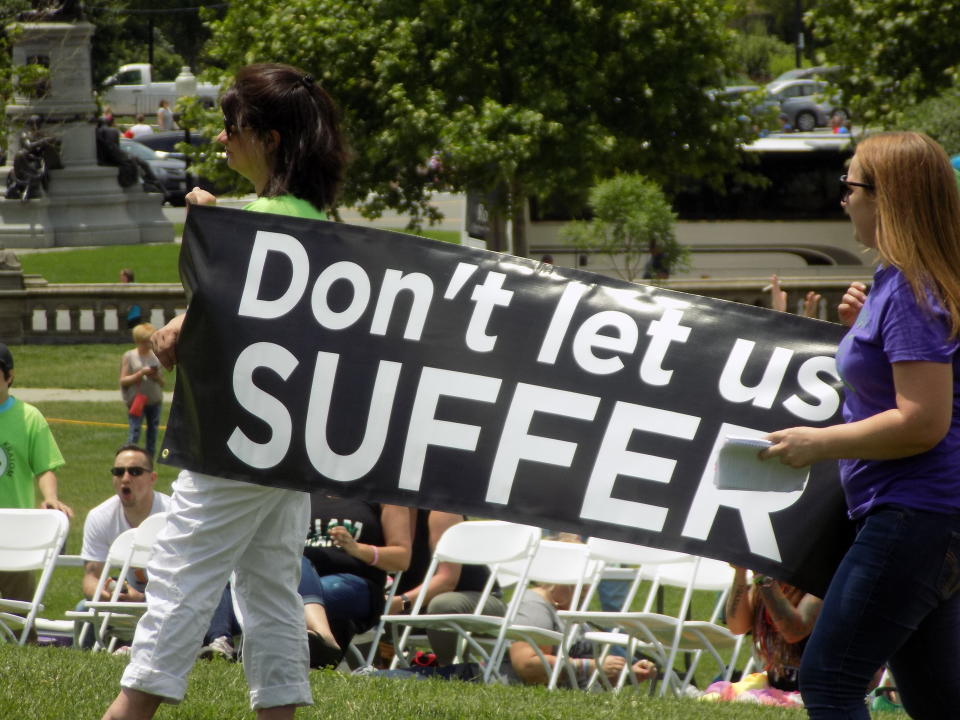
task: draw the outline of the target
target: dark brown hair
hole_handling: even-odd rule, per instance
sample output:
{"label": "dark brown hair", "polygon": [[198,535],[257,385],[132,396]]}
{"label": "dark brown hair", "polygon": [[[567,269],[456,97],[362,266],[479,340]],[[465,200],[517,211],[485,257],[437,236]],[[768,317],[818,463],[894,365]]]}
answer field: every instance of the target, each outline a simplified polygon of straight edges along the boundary
{"label": "dark brown hair", "polygon": [[279,134],[279,143],[270,159],[270,175],[260,195],[268,197],[290,194],[308,201],[320,210],[333,205],[348,157],[348,151],[340,130],[339,113],[333,100],[327,92],[317,84],[312,76],[297,68],[282,64],[254,64],[243,67],[237,72],[234,82],[220,100],[228,136],[242,129],[249,129],[264,141],[272,130]]}

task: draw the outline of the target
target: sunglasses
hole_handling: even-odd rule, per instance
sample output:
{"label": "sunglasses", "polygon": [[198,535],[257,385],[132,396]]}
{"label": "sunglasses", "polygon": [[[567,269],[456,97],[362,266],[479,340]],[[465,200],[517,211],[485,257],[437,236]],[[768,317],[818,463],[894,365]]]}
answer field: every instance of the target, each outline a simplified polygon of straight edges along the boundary
{"label": "sunglasses", "polygon": [[142,467],[135,466],[131,467],[115,467],[111,468],[111,473],[114,477],[118,478],[122,477],[126,473],[133,477],[138,477],[145,473],[150,472],[148,469]]}
{"label": "sunglasses", "polygon": [[842,201],[846,201],[852,192],[854,187],[860,187],[872,190],[874,189],[874,185],[870,184],[851,181],[846,180],[848,176],[844,173],[839,179],[843,189],[841,199]]}

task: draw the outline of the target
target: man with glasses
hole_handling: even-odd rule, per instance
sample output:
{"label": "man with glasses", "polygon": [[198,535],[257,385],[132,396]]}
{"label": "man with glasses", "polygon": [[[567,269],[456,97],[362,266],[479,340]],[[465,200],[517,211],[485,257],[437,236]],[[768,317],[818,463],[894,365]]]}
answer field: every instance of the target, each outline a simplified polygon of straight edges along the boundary
{"label": "man with glasses", "polygon": [[[112,496],[89,511],[85,522],[81,556],[84,561],[83,593],[86,599],[91,599],[95,591],[112,543],[123,531],[138,527],[149,515],[169,511],[170,497],[154,488],[157,478],[151,457],[144,449],[136,445],[125,445],[118,450],[110,470],[114,492]],[[232,636],[239,631],[233,612],[229,590],[225,589],[205,640],[202,655],[206,657],[220,656],[231,660],[235,659]],[[115,578],[124,585],[117,599],[121,601],[141,602],[145,600],[146,576],[143,569],[132,569],[124,579]],[[111,598],[113,586],[103,588],[99,600],[108,602]],[[81,602],[77,609],[82,610],[85,604]]]}
{"label": "man with glasses", "polygon": [[[120,534],[129,529],[138,527],[143,520],[156,513],[168,511],[170,500],[168,495],[154,489],[157,477],[153,469],[152,460],[145,450],[135,445],[125,445],[118,450],[111,470],[114,493],[111,497],[90,510],[85,521],[81,556],[84,561],[83,594],[88,599],[92,599],[111,545]],[[145,598],[143,593],[146,583],[146,578],[141,569],[129,572],[126,583],[118,599],[122,601],[142,602]],[[111,591],[104,587],[100,601],[110,601]]]}

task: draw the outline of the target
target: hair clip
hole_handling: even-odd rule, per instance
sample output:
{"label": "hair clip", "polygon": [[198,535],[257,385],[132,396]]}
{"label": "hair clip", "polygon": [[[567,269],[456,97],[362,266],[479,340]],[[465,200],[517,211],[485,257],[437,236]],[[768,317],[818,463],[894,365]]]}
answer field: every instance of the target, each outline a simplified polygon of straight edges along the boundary
{"label": "hair clip", "polygon": [[314,80],[313,76],[309,74],[305,74],[299,78],[300,83],[308,90],[312,88],[314,84]]}

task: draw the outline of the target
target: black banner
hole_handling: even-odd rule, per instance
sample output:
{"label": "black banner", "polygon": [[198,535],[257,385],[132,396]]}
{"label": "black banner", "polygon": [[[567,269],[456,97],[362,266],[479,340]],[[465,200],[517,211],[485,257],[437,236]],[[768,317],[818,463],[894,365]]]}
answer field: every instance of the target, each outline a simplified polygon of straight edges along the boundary
{"label": "black banner", "polygon": [[834,462],[813,465],[803,491],[787,492],[720,490],[714,484],[715,455],[724,436],[839,422],[840,391],[833,358],[841,327],[764,309],[638,285],[529,260],[368,228],[228,209],[193,206],[187,216],[180,271],[191,302],[178,347],[179,371],[162,457],[165,463],[238,480],[305,490],[323,487],[384,502],[434,508],[664,547],[722,559],[766,572],[821,595],[851,537]]}

